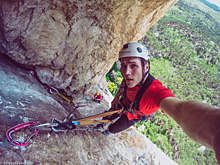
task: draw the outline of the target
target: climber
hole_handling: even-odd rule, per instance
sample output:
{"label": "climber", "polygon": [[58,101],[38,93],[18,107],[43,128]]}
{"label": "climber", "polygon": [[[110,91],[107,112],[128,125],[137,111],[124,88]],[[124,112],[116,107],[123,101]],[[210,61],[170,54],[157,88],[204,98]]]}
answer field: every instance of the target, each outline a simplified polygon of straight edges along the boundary
{"label": "climber", "polygon": [[175,97],[170,90],[163,86],[161,82],[149,74],[150,66],[149,53],[145,46],[134,41],[133,43],[125,44],[119,54],[119,59],[121,63],[121,72],[124,79],[123,80],[116,95],[111,104],[112,109],[119,107],[119,99],[127,111],[119,116],[115,115],[108,116],[107,118],[112,120],[118,117],[120,118],[108,127],[109,128],[102,133],[108,135],[111,133],[118,133],[128,128],[144,117],[156,112],[157,110],[161,109],[176,121],[190,138],[203,145],[215,150],[218,161],[220,161],[220,109],[214,107],[210,105],[196,101],[183,101]]}
{"label": "climber", "polygon": [[94,96],[94,101],[100,103],[102,99],[102,96],[98,90]]}

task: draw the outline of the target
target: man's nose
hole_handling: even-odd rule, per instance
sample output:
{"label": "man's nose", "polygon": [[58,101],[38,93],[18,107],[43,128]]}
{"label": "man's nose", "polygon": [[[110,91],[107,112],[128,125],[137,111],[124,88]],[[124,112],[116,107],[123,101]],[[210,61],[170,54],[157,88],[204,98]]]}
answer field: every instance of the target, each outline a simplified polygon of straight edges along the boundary
{"label": "man's nose", "polygon": [[130,75],[131,73],[131,68],[130,67],[126,67],[125,74],[126,75]]}

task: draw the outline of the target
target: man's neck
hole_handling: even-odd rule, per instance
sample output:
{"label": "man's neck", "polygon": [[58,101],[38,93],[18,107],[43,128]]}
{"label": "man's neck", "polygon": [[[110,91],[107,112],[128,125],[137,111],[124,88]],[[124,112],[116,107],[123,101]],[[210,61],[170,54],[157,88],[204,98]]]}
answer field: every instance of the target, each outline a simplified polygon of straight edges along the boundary
{"label": "man's neck", "polygon": [[[136,85],[139,86],[143,85],[149,75],[149,72],[145,77],[143,81],[141,81]],[[139,83],[143,82],[142,83],[142,84]]]}

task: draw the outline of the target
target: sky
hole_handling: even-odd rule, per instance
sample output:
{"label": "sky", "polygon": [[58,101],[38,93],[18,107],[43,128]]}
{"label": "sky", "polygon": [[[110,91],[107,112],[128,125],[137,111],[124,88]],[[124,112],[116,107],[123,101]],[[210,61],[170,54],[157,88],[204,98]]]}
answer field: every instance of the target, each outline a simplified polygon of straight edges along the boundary
{"label": "sky", "polygon": [[219,8],[220,6],[220,0],[206,0],[209,1],[211,3],[212,3],[218,6]]}

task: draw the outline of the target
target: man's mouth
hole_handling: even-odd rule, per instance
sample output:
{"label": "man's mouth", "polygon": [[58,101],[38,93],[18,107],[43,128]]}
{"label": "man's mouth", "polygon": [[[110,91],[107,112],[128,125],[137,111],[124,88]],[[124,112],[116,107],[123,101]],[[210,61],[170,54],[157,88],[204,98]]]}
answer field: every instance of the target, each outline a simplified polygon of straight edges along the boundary
{"label": "man's mouth", "polygon": [[129,78],[125,79],[128,81],[126,82],[130,82],[134,80],[130,78]]}

